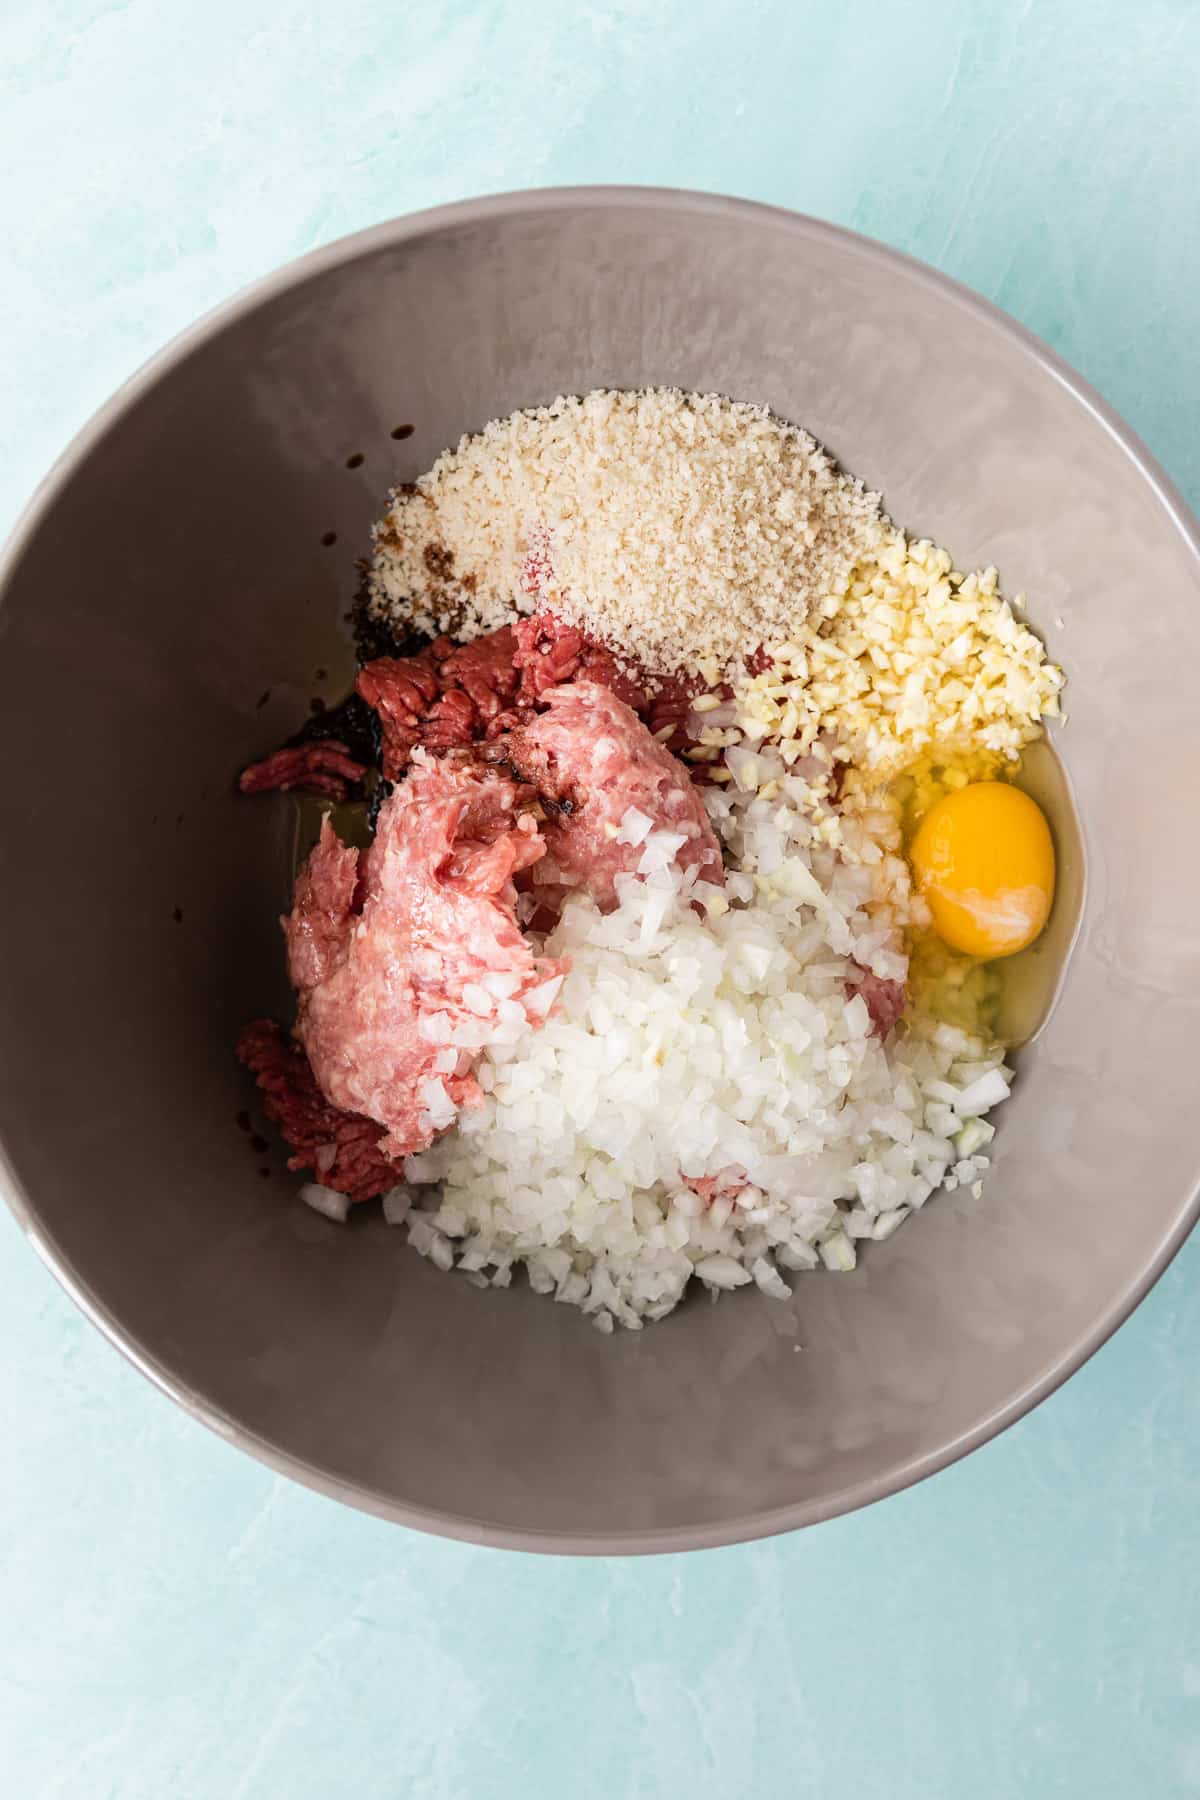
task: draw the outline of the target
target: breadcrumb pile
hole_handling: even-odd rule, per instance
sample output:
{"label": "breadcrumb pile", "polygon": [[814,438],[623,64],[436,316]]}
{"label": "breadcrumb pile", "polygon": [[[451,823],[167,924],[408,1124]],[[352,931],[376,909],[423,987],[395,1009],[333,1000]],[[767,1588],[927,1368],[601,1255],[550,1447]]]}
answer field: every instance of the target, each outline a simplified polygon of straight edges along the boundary
{"label": "breadcrumb pile", "polygon": [[853,570],[882,545],[885,534],[879,498],[840,470],[808,434],[757,406],[669,388],[631,392],[600,390],[494,421],[441,457],[413,487],[396,491],[376,532],[368,602],[377,615],[422,631],[470,638],[510,622],[514,614],[546,609],[656,672],[736,667],[753,648],[785,640],[829,596],[844,592]]}

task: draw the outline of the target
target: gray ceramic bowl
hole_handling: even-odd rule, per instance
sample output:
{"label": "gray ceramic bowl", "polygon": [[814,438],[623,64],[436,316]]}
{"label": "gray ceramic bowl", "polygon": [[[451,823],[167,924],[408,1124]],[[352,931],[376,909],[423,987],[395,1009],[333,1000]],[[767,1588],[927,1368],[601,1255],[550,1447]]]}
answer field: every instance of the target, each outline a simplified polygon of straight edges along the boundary
{"label": "gray ceramic bowl", "polygon": [[[0,597],[0,815],[7,852],[1,901],[0,1122],[8,1194],[34,1246],[91,1317],[155,1382],[223,1435],[312,1486],[407,1524],[504,1545],[587,1552],[704,1546],[797,1526],[886,1495],[978,1445],[1045,1396],[1114,1330],[1162,1270],[1194,1220],[1200,1148],[1193,1073],[1200,1034],[1200,858],[1193,824],[1200,741],[1191,683],[1200,664],[1200,555],[1194,523],[1141,447],[1086,387],[1033,339],[983,302],[902,256],[819,223],[738,202],[644,190],[584,190],[487,199],[386,225],[303,259],[209,317],[137,375],[80,437],[38,493],[7,555]],[[851,1275],[802,1277],[790,1308],[749,1294],[685,1307],[663,1326],[609,1340],[524,1289],[483,1294],[430,1268],[374,1217],[341,1230],[303,1208],[276,1152],[255,1153],[234,1118],[252,1099],[230,1049],[243,1020],[287,1005],[278,930],[292,827],[286,801],[235,802],[233,772],[293,728],[315,690],[334,693],[351,666],[341,619],[386,488],[417,473],[464,430],[560,392],[649,383],[724,391],[803,422],[883,495],[897,520],[952,547],[962,564],[997,563],[1070,669],[1070,722],[1058,737],[1083,822],[1089,882],[1074,957],[1054,1017],[1024,1056],[983,1200],[942,1196]]]}

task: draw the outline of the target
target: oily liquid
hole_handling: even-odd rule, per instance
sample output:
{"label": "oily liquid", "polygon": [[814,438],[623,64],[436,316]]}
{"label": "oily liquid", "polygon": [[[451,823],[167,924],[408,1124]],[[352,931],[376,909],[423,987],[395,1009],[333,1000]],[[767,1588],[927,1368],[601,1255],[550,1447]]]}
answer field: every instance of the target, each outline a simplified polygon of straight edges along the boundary
{"label": "oily liquid", "polygon": [[1047,819],[1055,845],[1056,867],[1055,895],[1050,917],[1040,937],[1025,950],[992,965],[999,973],[1000,988],[996,1020],[998,1038],[1013,1048],[1029,1042],[1046,1024],[1058,995],[1081,914],[1084,891],[1082,837],[1065,769],[1049,740],[1044,739],[1025,749],[1014,782],[1038,803]]}

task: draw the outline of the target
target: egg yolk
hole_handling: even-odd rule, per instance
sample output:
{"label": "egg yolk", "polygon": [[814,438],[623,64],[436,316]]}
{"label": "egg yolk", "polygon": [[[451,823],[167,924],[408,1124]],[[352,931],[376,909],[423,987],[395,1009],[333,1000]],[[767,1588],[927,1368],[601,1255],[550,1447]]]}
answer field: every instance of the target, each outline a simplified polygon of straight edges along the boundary
{"label": "egg yolk", "polygon": [[980,781],[950,793],[936,803],[923,818],[911,844],[910,857],[917,886],[929,905],[937,933],[953,949],[984,959],[1004,957],[1024,949],[1040,935],[1050,913],[1055,885],[1055,854],[1049,828],[1040,807],[1022,791],[1002,781]]}

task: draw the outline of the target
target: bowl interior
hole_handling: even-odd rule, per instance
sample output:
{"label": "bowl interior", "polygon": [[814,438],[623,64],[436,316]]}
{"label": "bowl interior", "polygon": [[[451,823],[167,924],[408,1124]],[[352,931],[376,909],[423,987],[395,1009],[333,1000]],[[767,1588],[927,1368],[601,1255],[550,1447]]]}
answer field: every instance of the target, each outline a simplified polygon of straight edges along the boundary
{"label": "bowl interior", "polygon": [[[1180,1238],[1197,1180],[1191,1070],[1200,1022],[1200,853],[1181,821],[1200,780],[1200,740],[1181,670],[1200,662],[1200,577],[1188,531],[1102,414],[995,315],[903,260],[826,228],[747,206],[656,194],[584,193],[485,203],[371,233],[276,278],[157,363],[67,458],[13,554],[0,610],[0,754],[11,773],[0,798],[8,867],[0,903],[0,1132],[22,1212],[39,1246],[125,1346],[212,1422],[307,1478],[408,1521],[498,1541],[609,1548],[710,1542],[819,1517],[923,1474],[1021,1408],[1115,1323]],[[1059,1006],[1022,1058],[983,1198],[942,1196],[849,1276],[801,1276],[788,1306],[749,1295],[687,1305],[662,1326],[609,1340],[524,1288],[484,1294],[433,1271],[372,1215],[338,1229],[298,1204],[278,1152],[257,1150],[235,1121],[251,1097],[230,1048],[243,1020],[288,1006],[278,927],[293,818],[285,801],[235,802],[236,769],[291,731],[314,693],[335,694],[351,668],[342,617],[385,492],[486,419],[567,391],[653,383],[726,392],[802,422],[883,495],[893,518],[950,546],[962,567],[994,562],[1069,670],[1068,724],[1056,735],[1083,822],[1088,877],[1079,938]]]}

